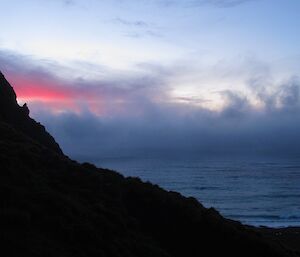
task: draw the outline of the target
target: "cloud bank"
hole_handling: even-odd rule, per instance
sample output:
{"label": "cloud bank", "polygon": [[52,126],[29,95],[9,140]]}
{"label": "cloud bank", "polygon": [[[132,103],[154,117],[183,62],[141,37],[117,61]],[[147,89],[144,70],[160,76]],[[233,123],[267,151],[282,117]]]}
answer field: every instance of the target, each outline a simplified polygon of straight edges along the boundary
{"label": "cloud bank", "polygon": [[80,77],[70,80],[65,80],[58,76],[54,75],[59,65],[51,63],[36,66],[34,61],[28,57],[20,56],[2,51],[0,57],[0,68],[7,76],[15,88],[19,97],[29,102],[29,106],[32,111],[32,116],[46,125],[48,129],[56,138],[66,153],[76,158],[92,161],[103,156],[153,153],[160,154],[188,154],[195,153],[203,155],[235,155],[239,154],[252,155],[300,156],[300,100],[300,80],[296,77],[292,77],[280,83],[268,81],[261,75],[247,81],[249,89],[259,103],[259,107],[254,105],[249,96],[244,93],[228,89],[218,93],[226,104],[221,110],[214,111],[201,107],[188,99],[184,101],[175,101],[170,97],[168,79],[174,76],[177,70],[170,70],[148,67],[151,71],[124,76],[119,76],[95,80],[84,79]]}

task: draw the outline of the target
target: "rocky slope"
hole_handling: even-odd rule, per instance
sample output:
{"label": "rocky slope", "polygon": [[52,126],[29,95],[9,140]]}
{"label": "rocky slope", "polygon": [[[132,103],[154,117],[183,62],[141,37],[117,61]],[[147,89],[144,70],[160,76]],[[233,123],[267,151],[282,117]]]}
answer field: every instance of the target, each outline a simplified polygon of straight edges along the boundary
{"label": "rocky slope", "polygon": [[149,183],[143,183],[137,178],[126,178],[115,172],[97,168],[90,164],[79,164],[64,155],[55,141],[42,126],[29,117],[29,112],[26,106],[21,107],[17,104],[15,92],[2,75],[0,76],[0,230],[1,251],[7,256],[54,257],[90,257],[94,256],[129,257],[156,257],[223,256],[244,256],[271,257],[298,256],[297,253],[265,237],[253,229],[244,227],[240,223],[224,219],[213,209],[206,209],[193,198],[186,198],[175,192],[169,192]]}

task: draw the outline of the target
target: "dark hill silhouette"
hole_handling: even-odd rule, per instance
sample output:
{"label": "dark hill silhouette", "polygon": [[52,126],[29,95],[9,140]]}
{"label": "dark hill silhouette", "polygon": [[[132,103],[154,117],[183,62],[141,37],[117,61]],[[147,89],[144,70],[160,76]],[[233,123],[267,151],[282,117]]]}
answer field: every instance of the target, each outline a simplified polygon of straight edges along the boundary
{"label": "dark hill silhouette", "polygon": [[243,226],[238,222],[224,219],[216,210],[205,208],[193,198],[186,198],[175,192],[168,192],[155,185],[141,182],[139,178],[125,178],[116,172],[97,168],[90,164],[79,164],[64,155],[52,137],[37,123],[29,117],[27,107],[18,106],[15,93],[2,74],[0,80],[0,162],[1,166],[0,193],[0,233],[1,251],[4,256],[56,257],[91,257],[95,256],[120,257],[171,257],[212,256],[277,257],[298,256],[297,253],[268,238],[251,228]]}
{"label": "dark hill silhouette", "polygon": [[25,103],[22,107],[17,104],[16,95],[13,89],[0,71],[0,116],[1,120],[6,122],[23,133],[47,147],[57,152],[58,153],[62,154],[62,151],[59,146],[54,139],[50,134],[46,132],[45,127],[38,123],[34,120],[29,117],[29,109]]}

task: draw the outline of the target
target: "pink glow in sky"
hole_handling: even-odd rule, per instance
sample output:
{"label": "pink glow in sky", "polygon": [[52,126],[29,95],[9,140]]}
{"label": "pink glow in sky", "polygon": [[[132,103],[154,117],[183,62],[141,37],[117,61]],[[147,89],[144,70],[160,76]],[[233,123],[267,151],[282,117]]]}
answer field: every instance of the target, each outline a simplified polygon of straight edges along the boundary
{"label": "pink glow in sky", "polygon": [[14,88],[16,92],[18,101],[22,102],[26,102],[30,104],[39,103],[45,105],[54,113],[62,111],[69,111],[74,112],[78,114],[82,111],[80,104],[84,103],[86,108],[90,111],[97,115],[101,115],[104,114],[102,108],[102,96],[81,88],[72,87],[72,85],[47,77],[43,78],[39,76],[33,76],[26,75],[14,74],[9,76],[10,77],[10,81]]}

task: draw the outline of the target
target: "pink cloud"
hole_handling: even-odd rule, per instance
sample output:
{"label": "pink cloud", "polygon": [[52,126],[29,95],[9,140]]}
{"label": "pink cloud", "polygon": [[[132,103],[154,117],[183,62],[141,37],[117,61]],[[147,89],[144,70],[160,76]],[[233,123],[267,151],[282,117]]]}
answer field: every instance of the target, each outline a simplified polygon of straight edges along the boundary
{"label": "pink cloud", "polygon": [[47,78],[49,77],[43,78],[36,76],[29,77],[29,75],[24,75],[12,74],[10,81],[14,87],[17,94],[19,98],[30,102],[35,100],[40,101],[67,101],[76,98],[76,91],[70,87],[62,84],[62,83],[53,79]]}
{"label": "pink cloud", "polygon": [[[113,71],[108,72],[108,76],[104,78],[93,80],[78,78],[71,80],[60,77],[56,75],[65,69],[70,72],[67,68],[51,61],[39,60],[38,61],[26,56],[0,50],[0,69],[14,88],[18,96],[18,100],[21,104],[28,103],[32,112],[37,113],[42,109],[48,112],[56,113],[67,112],[74,112],[82,114],[88,111],[98,116],[141,116],[154,106],[153,105],[157,106],[160,99],[165,99],[167,96],[164,86],[163,76],[159,73],[155,76],[147,74],[128,74],[122,75]],[[35,64],[40,62],[40,65]]]}
{"label": "pink cloud", "polygon": [[49,76],[43,76],[39,74],[9,74],[9,80],[16,92],[19,102],[36,103],[40,105],[45,105],[53,112],[66,111],[70,111],[78,113],[82,112],[82,106],[97,115],[104,115],[104,101],[102,95],[96,90],[87,89],[71,84]]}

